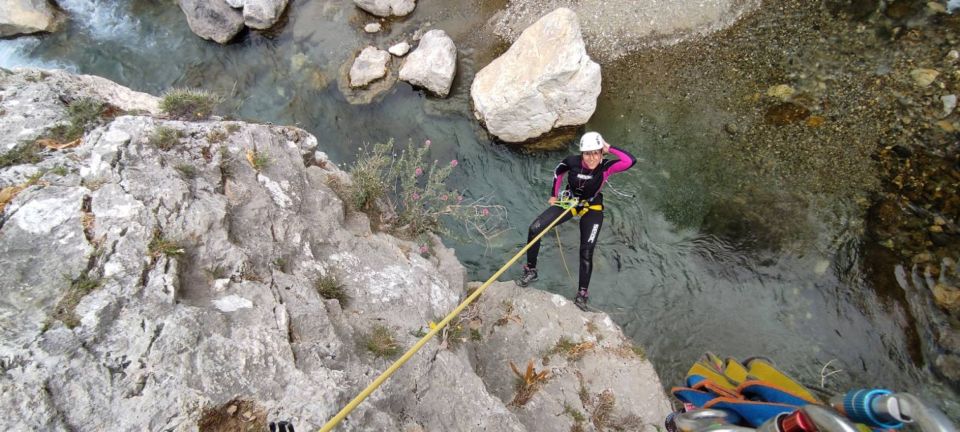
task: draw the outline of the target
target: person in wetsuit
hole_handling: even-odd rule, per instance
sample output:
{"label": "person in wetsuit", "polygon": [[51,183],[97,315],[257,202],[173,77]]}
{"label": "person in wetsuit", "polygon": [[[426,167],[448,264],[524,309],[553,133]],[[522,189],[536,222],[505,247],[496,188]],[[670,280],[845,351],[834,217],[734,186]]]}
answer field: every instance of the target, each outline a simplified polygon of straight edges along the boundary
{"label": "person in wetsuit", "polygon": [[[635,157],[626,151],[609,145],[598,132],[588,132],[582,136],[579,146],[580,154],[569,156],[559,163],[554,171],[554,177],[548,201],[550,206],[537,217],[529,227],[528,243],[554,220],[564,212],[563,208],[554,205],[560,195],[564,176],[568,177],[564,191],[581,202],[578,210],[588,209],[580,218],[579,281],[578,291],[574,303],[582,310],[587,310],[588,291],[592,270],[593,253],[603,220],[603,194],[599,191],[611,175],[627,170],[636,163]],[[536,266],[541,242],[537,241],[528,250],[522,276],[516,282],[518,286],[526,287],[538,278]],[[568,211],[557,224],[565,222],[574,216]],[[613,154],[618,160],[610,160],[603,157],[607,154]]]}

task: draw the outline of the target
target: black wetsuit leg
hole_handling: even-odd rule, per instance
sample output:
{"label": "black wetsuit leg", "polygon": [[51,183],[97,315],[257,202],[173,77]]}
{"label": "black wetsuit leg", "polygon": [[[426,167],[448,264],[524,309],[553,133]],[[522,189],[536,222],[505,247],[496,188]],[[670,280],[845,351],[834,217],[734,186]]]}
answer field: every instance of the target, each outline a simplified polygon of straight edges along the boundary
{"label": "black wetsuit leg", "polygon": [[580,249],[579,286],[580,290],[586,291],[589,287],[592,271],[593,254],[600,231],[604,217],[602,211],[589,211],[580,219]]}
{"label": "black wetsuit leg", "polygon": [[[534,239],[538,235],[554,220],[565,210],[557,206],[550,206],[539,215],[532,223],[529,228],[528,235],[528,243]],[[528,268],[536,268],[538,256],[540,248],[540,242],[539,240],[527,250],[527,264]],[[558,224],[565,222],[571,218],[572,214],[567,212]]]}

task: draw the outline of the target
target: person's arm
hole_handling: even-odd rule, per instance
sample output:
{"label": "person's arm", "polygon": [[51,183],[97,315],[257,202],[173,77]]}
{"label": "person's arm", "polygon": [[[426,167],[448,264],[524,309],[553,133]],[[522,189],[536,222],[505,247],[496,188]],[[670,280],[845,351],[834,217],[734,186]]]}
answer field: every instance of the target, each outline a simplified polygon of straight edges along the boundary
{"label": "person's arm", "polygon": [[605,179],[611,175],[616,173],[625,171],[635,165],[636,159],[634,156],[625,150],[614,147],[606,143],[604,151],[608,153],[612,154],[619,159],[611,165],[604,173]]}
{"label": "person's arm", "polygon": [[565,159],[559,163],[554,170],[554,180],[552,185],[550,198],[548,201],[550,205],[553,205],[559,195],[562,188],[563,179],[565,174],[569,169],[568,160]]}

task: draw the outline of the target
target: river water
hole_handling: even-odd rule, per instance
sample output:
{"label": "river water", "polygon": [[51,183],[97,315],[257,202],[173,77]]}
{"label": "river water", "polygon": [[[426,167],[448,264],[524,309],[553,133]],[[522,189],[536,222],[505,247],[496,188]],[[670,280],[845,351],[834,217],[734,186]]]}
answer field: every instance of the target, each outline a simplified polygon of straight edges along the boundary
{"label": "river water", "polygon": [[[604,91],[588,128],[600,131],[608,140],[642,159],[630,172],[614,176],[606,200],[608,208],[595,259],[590,303],[610,314],[637,343],[645,347],[667,387],[680,384],[685,370],[705,351],[738,358],[766,355],[805,384],[828,393],[860,387],[885,387],[917,393],[954,413],[960,412],[959,399],[935,378],[918,347],[918,334],[904,305],[872,287],[859,269],[862,208],[856,202],[869,185],[851,185],[838,194],[809,193],[841,172],[814,172],[812,183],[753,172],[725,142],[736,116],[729,106],[702,95],[701,86],[746,95],[778,83],[749,82],[750,71],[741,72],[740,90],[699,82],[695,70],[679,81],[669,63],[637,65],[637,59],[673,49],[656,46],[728,26],[752,9],[751,1],[652,1],[616,2],[627,8],[634,4],[651,27],[620,32],[596,26],[629,24],[588,17],[585,29],[590,49],[604,66]],[[511,14],[499,14],[506,1],[420,1],[412,17],[386,22],[384,32],[365,35],[363,25],[374,20],[345,1],[293,0],[285,24],[273,34],[248,33],[226,47],[193,36],[181,11],[169,2],[60,0],[73,18],[65,31],[43,37],[0,41],[0,66],[58,67],[102,76],[134,89],[159,94],[172,87],[198,87],[224,95],[223,114],[259,121],[297,125],[313,133],[333,160],[348,164],[365,144],[395,139],[399,142],[432,140],[431,157],[460,162],[450,182],[472,199],[484,197],[507,208],[508,231],[487,243],[448,239],[474,280],[484,280],[525,242],[527,224],[544,208],[552,168],[566,153],[528,154],[492,141],[471,116],[468,91],[471,76],[505,47],[493,33],[509,34],[538,3],[511,2]],[[425,27],[445,29],[459,49],[458,73],[450,98],[437,100],[400,82],[371,105],[350,105],[336,83],[340,68],[367,43],[386,48]],[[546,237],[540,260],[541,278],[534,287],[570,297],[575,292],[577,228],[570,222],[559,229],[563,258],[555,236]],[[734,33],[749,35],[751,22],[740,22]],[[772,164],[770,172],[787,172],[792,166]],[[822,380],[821,373],[837,369],[841,371]]]}

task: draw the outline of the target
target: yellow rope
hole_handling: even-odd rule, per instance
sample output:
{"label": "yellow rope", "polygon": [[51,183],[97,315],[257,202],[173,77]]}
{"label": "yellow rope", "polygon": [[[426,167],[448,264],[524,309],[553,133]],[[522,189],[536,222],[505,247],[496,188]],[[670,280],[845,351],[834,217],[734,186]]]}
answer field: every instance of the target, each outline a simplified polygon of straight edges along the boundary
{"label": "yellow rope", "polygon": [[557,239],[558,247],[560,254],[561,260],[568,276],[568,280],[572,285],[573,283],[572,275],[567,265],[563,251],[563,248],[560,240],[559,231],[554,231]]}
{"label": "yellow rope", "polygon": [[321,428],[318,432],[329,432],[336,426],[387,379],[402,366],[457,315],[478,297],[482,294],[485,289],[511,266],[530,248],[532,244],[540,240],[549,230],[553,228],[564,215],[572,209],[568,208],[539,234],[525,246],[482,285],[469,296],[456,308],[434,327],[432,325],[429,332],[419,340],[386,370],[382,373]]}

